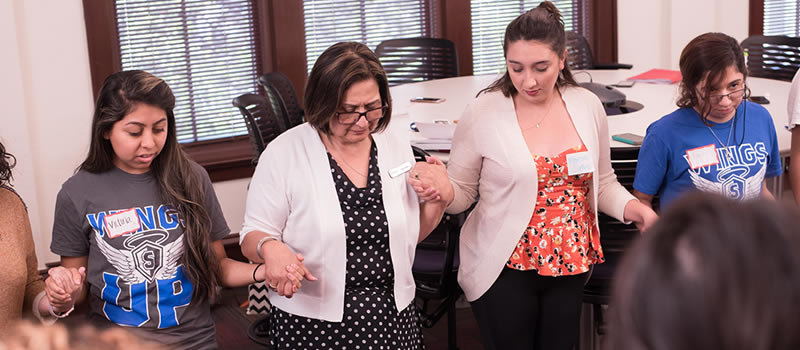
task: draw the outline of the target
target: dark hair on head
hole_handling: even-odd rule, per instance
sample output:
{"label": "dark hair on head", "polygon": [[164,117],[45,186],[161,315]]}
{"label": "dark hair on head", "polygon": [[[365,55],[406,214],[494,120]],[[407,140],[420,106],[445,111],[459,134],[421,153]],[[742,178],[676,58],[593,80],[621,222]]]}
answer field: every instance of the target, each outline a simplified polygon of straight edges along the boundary
{"label": "dark hair on head", "polygon": [[707,193],[695,192],[681,198],[631,247],[616,273],[617,278],[610,308],[608,349],[689,350],[711,349],[772,350],[800,349],[800,334],[796,328],[796,315],[800,307],[800,237],[800,212],[774,201],[760,200],[740,202]]}
{"label": "dark hair on head", "polygon": [[0,186],[9,185],[10,180],[13,178],[12,169],[16,164],[16,158],[11,154],[6,152],[6,150],[2,143],[0,143]]}
{"label": "dark hair on head", "polygon": [[175,118],[173,112],[175,98],[170,88],[165,81],[145,71],[133,70],[114,73],[106,78],[98,95],[93,119],[89,154],[78,169],[93,173],[109,171],[115,167],[114,162],[115,153],[110,142],[104,136],[113,129],[113,125],[130,113],[140,104],[145,104],[163,109],[167,117],[167,137],[162,149],[151,163],[151,171],[157,182],[163,201],[175,207],[183,219],[184,225],[184,251],[181,262],[188,277],[194,285],[194,295],[201,302],[215,298],[219,284],[219,262],[211,247],[211,219],[205,208],[205,192],[203,179],[177,142]]}
{"label": "dark hair on head", "polygon": [[[563,19],[560,12],[552,2],[544,1],[536,7],[522,14],[509,23],[505,31],[503,46],[504,58],[507,54],[509,45],[520,40],[535,40],[549,45],[552,51],[556,53],[559,58],[565,59],[564,67],[560,72],[556,84],[559,88],[566,85],[578,85],[572,75],[566,60],[566,36]],[[507,66],[503,76],[478,93],[500,90],[506,97],[514,97],[518,93],[509,75]]]}
{"label": "dark hair on head", "polygon": [[[728,67],[733,66],[743,74],[743,79],[747,78],[747,70],[742,47],[735,39],[723,33],[710,32],[698,36],[691,40],[681,52],[679,63],[682,80],[679,85],[679,94],[677,105],[683,108],[693,108],[701,105],[701,99],[703,108],[699,113],[703,122],[707,124],[707,118],[712,106],[709,99],[711,90],[723,77]],[[703,91],[698,92],[697,87],[704,82]]]}
{"label": "dark hair on head", "polygon": [[310,125],[326,134],[329,133],[329,123],[342,104],[346,91],[355,83],[374,78],[378,85],[382,103],[387,106],[385,114],[378,122],[376,128],[373,132],[380,132],[387,127],[391,119],[392,103],[389,90],[388,78],[377,56],[366,45],[356,42],[341,42],[331,46],[320,55],[309,74],[305,88],[304,101],[305,116]]}

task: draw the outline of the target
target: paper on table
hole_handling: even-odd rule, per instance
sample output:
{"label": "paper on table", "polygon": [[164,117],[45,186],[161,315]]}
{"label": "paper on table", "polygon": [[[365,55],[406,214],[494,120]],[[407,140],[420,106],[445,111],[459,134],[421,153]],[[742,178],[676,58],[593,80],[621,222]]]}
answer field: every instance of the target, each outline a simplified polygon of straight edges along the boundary
{"label": "paper on table", "polygon": [[672,84],[678,82],[682,79],[681,72],[673,70],[657,69],[652,69],[648,71],[638,75],[628,78],[628,80],[632,80],[637,81],[644,83],[665,84]]}
{"label": "paper on table", "polygon": [[443,140],[441,139],[451,140],[453,136],[455,130],[456,124],[452,123],[442,123],[416,122],[415,125],[418,130],[421,137],[427,139],[434,139]]}

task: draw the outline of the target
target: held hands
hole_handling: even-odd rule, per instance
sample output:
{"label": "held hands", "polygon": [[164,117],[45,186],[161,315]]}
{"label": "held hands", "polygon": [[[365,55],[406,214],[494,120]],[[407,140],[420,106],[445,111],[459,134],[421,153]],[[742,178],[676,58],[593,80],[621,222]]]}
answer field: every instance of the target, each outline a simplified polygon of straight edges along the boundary
{"label": "held hands", "polygon": [[637,228],[643,233],[647,231],[651,225],[658,220],[658,215],[654,212],[652,208],[646,205],[637,199],[632,199],[625,206],[623,215],[625,219],[633,221]]}
{"label": "held hands", "polygon": [[265,261],[262,276],[268,287],[282,296],[291,298],[293,294],[297,292],[302,285],[302,280],[315,281],[317,280],[303,264],[304,258],[302,254],[294,254],[284,243],[277,240],[272,240],[262,245],[262,255]]}
{"label": "held hands", "polygon": [[74,268],[67,268],[60,266],[48,270],[48,277],[45,282],[45,290],[48,300],[52,306],[53,310],[58,313],[65,313],[72,309],[76,301],[81,294],[84,287],[84,282],[86,278],[86,267]]}
{"label": "held hands", "polygon": [[427,202],[441,202],[446,205],[453,201],[454,195],[453,188],[447,175],[447,171],[445,166],[438,158],[427,156],[425,162],[416,162],[414,166],[409,173],[409,178],[408,180],[421,200]]}

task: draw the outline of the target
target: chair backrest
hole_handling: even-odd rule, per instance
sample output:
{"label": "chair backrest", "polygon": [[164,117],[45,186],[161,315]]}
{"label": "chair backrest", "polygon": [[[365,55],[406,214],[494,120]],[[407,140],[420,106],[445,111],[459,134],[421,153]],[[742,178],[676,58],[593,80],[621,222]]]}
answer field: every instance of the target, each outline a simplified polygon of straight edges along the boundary
{"label": "chair backrest", "polygon": [[233,100],[233,105],[238,108],[245,121],[253,149],[253,158],[252,162],[254,166],[258,163],[258,159],[268,143],[287,129],[286,125],[282,119],[277,117],[272,108],[272,105],[267,97],[257,94],[247,93],[238,97]]}
{"label": "chair backrest", "polygon": [[592,69],[594,65],[593,57],[591,49],[587,40],[584,36],[572,31],[566,31],[566,38],[567,54],[568,58],[567,62],[571,70],[575,70]]}
{"label": "chair backrest", "polygon": [[748,70],[750,76],[774,79],[786,81],[791,81],[800,66],[800,38],[796,37],[780,36],[770,36],[757,35],[746,38],[742,43],[742,46],[745,52]]}
{"label": "chair backrest", "polygon": [[[640,233],[634,224],[625,224],[599,212],[598,223],[600,233],[602,249],[606,255],[611,254],[622,253],[632,241]],[[622,147],[620,148],[611,148],[611,159],[612,167],[617,177],[617,181],[629,191],[633,191],[633,185],[639,151],[639,147]]]}
{"label": "chair backrest", "polygon": [[265,92],[275,106],[274,110],[283,118],[286,126],[290,128],[303,123],[303,117],[304,113],[292,84],[284,74],[279,72],[271,72],[260,76],[256,81],[264,88]]}
{"label": "chair backrest", "polygon": [[385,40],[379,44],[375,51],[381,62],[387,74],[390,85],[395,85],[430,80],[454,77],[458,76],[458,62],[455,44],[447,39],[418,37],[420,38],[412,38]]}

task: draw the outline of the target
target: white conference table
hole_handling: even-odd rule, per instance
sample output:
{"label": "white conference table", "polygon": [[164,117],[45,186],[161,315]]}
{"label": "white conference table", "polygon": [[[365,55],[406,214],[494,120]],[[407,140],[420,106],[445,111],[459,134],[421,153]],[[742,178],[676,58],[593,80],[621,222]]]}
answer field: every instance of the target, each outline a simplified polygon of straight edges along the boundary
{"label": "white conference table", "polygon": [[[498,75],[466,76],[420,82],[390,87],[393,103],[392,127],[403,128],[410,133],[412,145],[421,137],[416,132],[410,132],[410,122],[431,122],[435,120],[447,120],[451,121],[459,119],[466,106],[475,98],[476,94],[496,79]],[[677,98],[678,84],[662,85],[637,82],[632,88],[617,88],[626,95],[627,100],[642,104],[643,108],[634,112],[608,117],[609,136],[628,132],[644,136],[648,126],[654,121],[676,109],[675,102]],[[787,102],[790,83],[776,80],[749,77],[746,82],[752,94],[764,96],[770,100],[770,104],[764,105],[772,115],[776,129],[779,147],[782,155],[789,155],[792,134],[785,128],[787,124]],[[641,73],[647,69],[632,70],[589,70],[593,82],[609,85]],[[409,102],[412,97],[429,97],[446,98],[443,103],[429,103]],[[572,73],[578,82],[589,81],[589,75],[577,71]],[[611,140],[611,147],[631,147],[631,145]]]}

